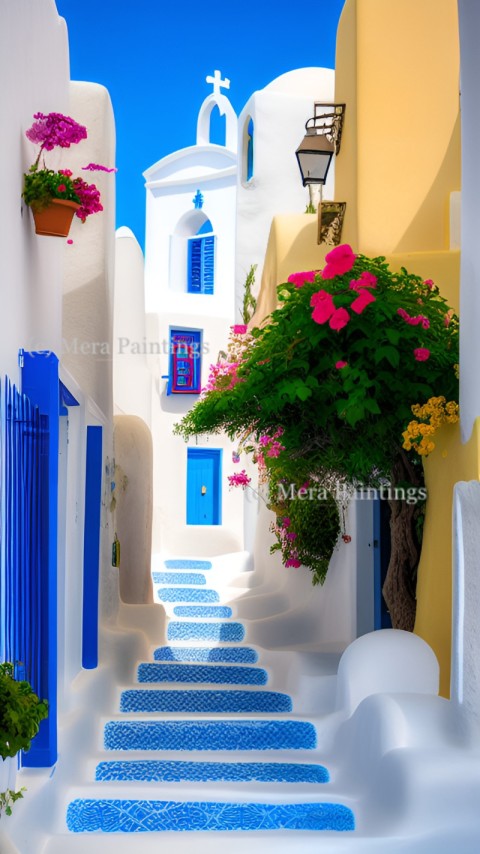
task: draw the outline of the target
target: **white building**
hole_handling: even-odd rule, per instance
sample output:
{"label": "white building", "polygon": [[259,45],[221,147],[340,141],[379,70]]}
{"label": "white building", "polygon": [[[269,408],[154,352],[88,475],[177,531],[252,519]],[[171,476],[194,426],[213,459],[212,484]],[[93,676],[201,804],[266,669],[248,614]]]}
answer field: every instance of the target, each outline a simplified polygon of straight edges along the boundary
{"label": "white building", "polygon": [[[242,497],[225,489],[231,458],[231,443],[219,436],[186,445],[181,439],[172,435],[172,428],[197,399],[201,388],[206,384],[210,366],[225,347],[230,325],[234,323],[234,279],[237,155],[237,117],[227,97],[220,90],[230,84],[217,72],[206,81],[213,83],[213,93],[206,98],[199,111],[196,144],[165,157],[146,171],[147,211],[145,275],[145,305],[147,317],[147,356],[153,373],[151,426],[154,448],[154,551],[188,554],[213,554],[242,549]],[[216,106],[226,121],[225,146],[210,142],[211,115]]]}
{"label": "white building", "polygon": [[[252,94],[239,116],[239,161],[237,199],[236,270],[236,314],[241,310],[245,281],[252,265],[256,265],[256,293],[260,283],[271,223],[274,216],[281,214],[294,214],[305,211],[309,199],[307,190],[303,187],[295,153],[304,133],[305,122],[314,114],[314,103],[331,103],[334,99],[334,70],[312,67],[288,72],[275,79],[263,89]],[[325,199],[333,199],[334,177],[334,164],[332,164],[323,193]]]}

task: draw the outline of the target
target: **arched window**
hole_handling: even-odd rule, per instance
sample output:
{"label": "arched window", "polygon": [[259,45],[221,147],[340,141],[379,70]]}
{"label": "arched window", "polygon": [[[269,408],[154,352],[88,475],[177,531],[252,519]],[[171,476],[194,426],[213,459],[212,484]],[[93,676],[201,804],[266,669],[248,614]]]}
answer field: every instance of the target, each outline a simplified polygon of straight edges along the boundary
{"label": "arched window", "polygon": [[213,232],[211,220],[206,220],[200,227],[194,237],[189,238],[188,243],[187,289],[189,293],[199,293],[213,295],[214,291],[215,256],[215,244],[216,238]]}
{"label": "arched window", "polygon": [[252,179],[254,172],[254,123],[252,118],[248,117],[245,122],[244,126],[243,139],[242,176],[244,182],[248,182]]}
{"label": "arched window", "polygon": [[210,115],[210,120],[209,143],[225,146],[226,144],[226,114],[221,114],[218,106],[216,104],[212,109]]}

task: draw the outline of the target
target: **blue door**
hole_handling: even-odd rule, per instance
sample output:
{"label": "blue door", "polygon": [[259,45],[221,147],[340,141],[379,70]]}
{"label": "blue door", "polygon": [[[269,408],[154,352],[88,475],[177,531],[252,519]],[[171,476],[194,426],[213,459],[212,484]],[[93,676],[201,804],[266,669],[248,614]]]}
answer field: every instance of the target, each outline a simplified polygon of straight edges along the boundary
{"label": "blue door", "polygon": [[87,426],[87,433],[85,508],[84,537],[84,571],[82,664],[85,669],[97,668],[98,663],[98,621],[99,599],[99,564],[101,508],[102,460],[102,426]]}
{"label": "blue door", "polygon": [[388,501],[377,498],[374,502],[374,539],[373,543],[374,547],[374,630],[392,627],[391,619],[383,595],[382,590],[389,564],[391,547],[390,522],[390,509]]}
{"label": "blue door", "polygon": [[187,525],[221,525],[221,449],[188,448],[187,453]]}

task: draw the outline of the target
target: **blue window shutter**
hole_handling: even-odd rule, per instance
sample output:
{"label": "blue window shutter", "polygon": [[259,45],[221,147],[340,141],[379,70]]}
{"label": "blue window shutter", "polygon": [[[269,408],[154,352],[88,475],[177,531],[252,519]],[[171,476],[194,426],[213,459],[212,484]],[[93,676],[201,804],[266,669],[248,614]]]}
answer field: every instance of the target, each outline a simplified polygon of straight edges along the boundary
{"label": "blue window shutter", "polygon": [[215,243],[215,236],[208,236],[203,239],[203,274],[202,289],[205,294],[213,294],[214,290],[214,265]]}
{"label": "blue window shutter", "polygon": [[187,289],[189,293],[195,293],[214,294],[214,288],[215,237],[212,234],[208,236],[190,239],[188,243],[188,284]]}
{"label": "blue window shutter", "polygon": [[188,292],[195,293],[201,293],[202,289],[202,238],[189,240],[188,249]]}
{"label": "blue window shutter", "polygon": [[253,148],[254,127],[253,120],[250,118],[247,131],[248,136],[247,139],[247,181],[250,181],[253,176],[254,165]]}

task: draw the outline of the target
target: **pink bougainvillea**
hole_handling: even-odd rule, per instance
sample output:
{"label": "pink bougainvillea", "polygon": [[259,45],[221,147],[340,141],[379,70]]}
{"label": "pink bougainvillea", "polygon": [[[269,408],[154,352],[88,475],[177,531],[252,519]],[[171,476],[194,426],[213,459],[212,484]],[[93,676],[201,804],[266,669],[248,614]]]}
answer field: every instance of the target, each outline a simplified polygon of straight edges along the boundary
{"label": "pink bougainvillea", "polygon": [[230,327],[234,335],[242,335],[246,334],[247,330],[247,325],[245,324],[237,324]]}
{"label": "pink bougainvillea", "polygon": [[313,282],[318,271],[313,270],[306,272],[300,272],[291,274],[288,278],[288,283],[294,283],[295,287],[298,288],[302,287],[306,282]]}
{"label": "pink bougainvillea", "polygon": [[327,254],[325,258],[326,264],[321,274],[323,279],[331,279],[338,275],[342,275],[350,270],[355,262],[356,256],[353,252],[351,246],[347,244],[344,244],[336,247]]}
{"label": "pink bougainvillea", "polygon": [[310,305],[315,308],[312,314],[312,318],[316,323],[321,324],[327,322],[335,311],[335,306],[332,295],[323,290],[321,290],[311,296]]}
{"label": "pink bougainvillea", "polygon": [[430,356],[430,350],[426,348],[416,348],[413,352],[416,360],[422,362],[428,360]]}
{"label": "pink bougainvillea", "polygon": [[333,331],[339,331],[347,325],[350,320],[350,316],[348,312],[345,308],[339,308],[334,311],[329,321],[329,325]]}
{"label": "pink bougainvillea", "polygon": [[100,164],[90,163],[87,166],[81,167],[82,171],[101,171],[109,173],[115,173],[119,170],[115,167],[107,167]]}
{"label": "pink bougainvillea", "polygon": [[361,274],[359,279],[355,280],[351,280],[350,284],[350,288],[358,292],[365,288],[375,288],[377,284],[377,277],[368,271],[363,271]]}
{"label": "pink bougainvillea", "polygon": [[244,489],[246,488],[251,481],[251,478],[247,475],[245,470],[241,470],[243,471],[228,476],[227,479],[228,479],[230,488],[239,486]]}
{"label": "pink bougainvillea", "polygon": [[399,308],[397,311],[398,315],[408,324],[414,326],[421,325],[423,329],[428,329],[430,326],[430,321],[425,315],[410,316],[408,312],[404,308]]}
{"label": "pink bougainvillea", "polygon": [[34,115],[35,122],[26,132],[27,138],[32,142],[41,146],[40,153],[44,150],[50,151],[57,147],[67,148],[87,138],[87,131],[86,127],[81,125],[71,118],[59,113],[54,113],[44,114],[39,112]]}
{"label": "pink bougainvillea", "polygon": [[367,290],[362,289],[357,298],[352,302],[351,306],[351,310],[360,315],[368,305],[377,299]]}
{"label": "pink bougainvillea", "polygon": [[348,362],[343,360],[340,360],[336,362],[335,367],[338,370],[340,370],[348,366]]}

